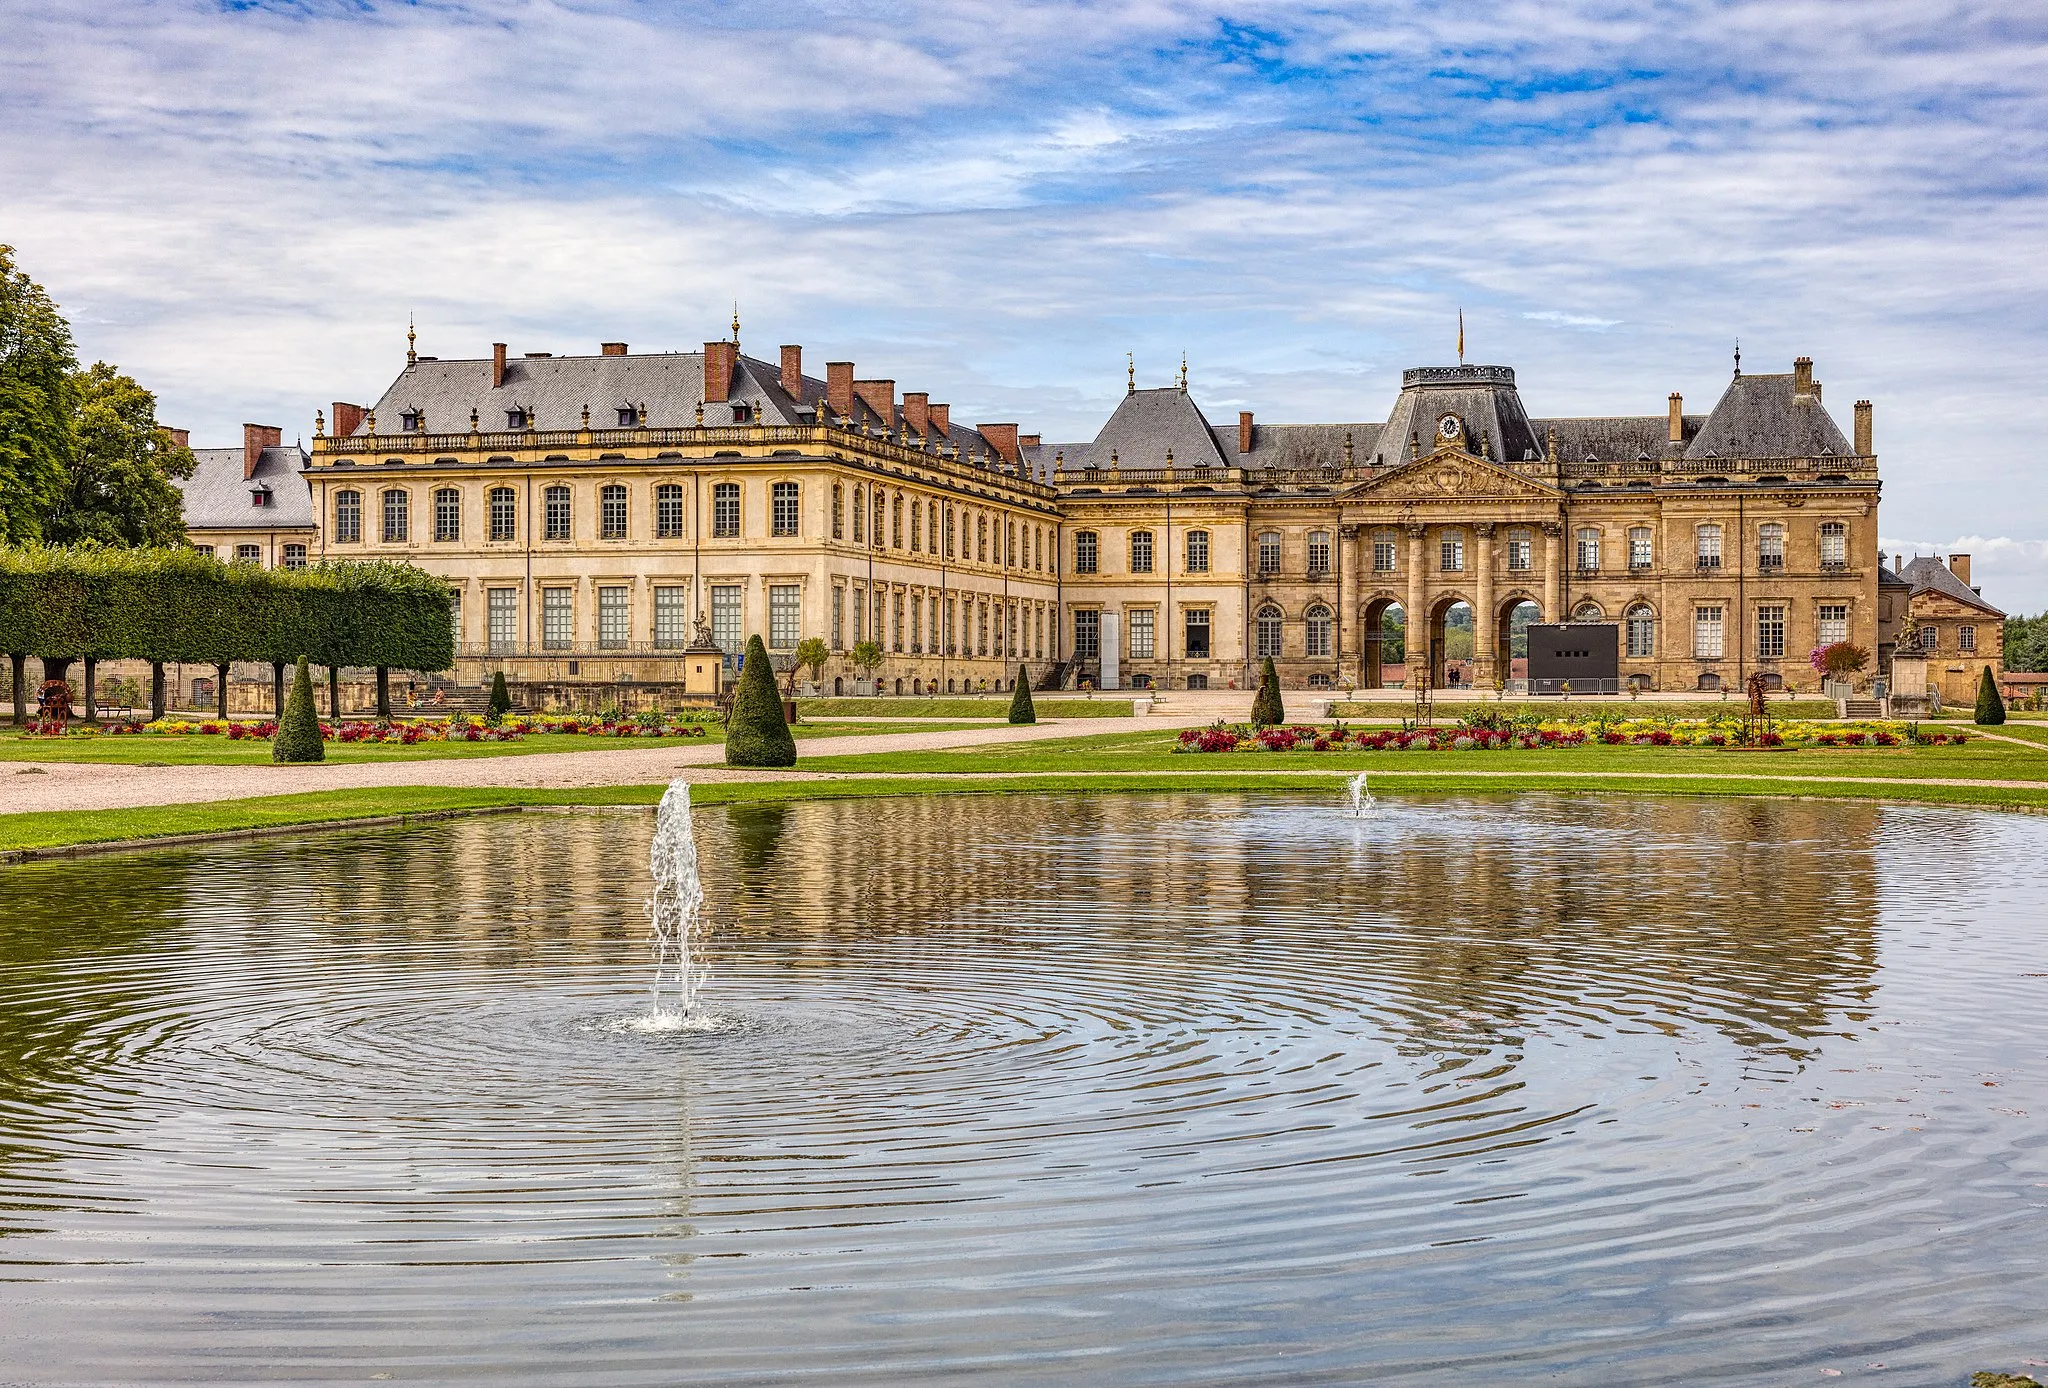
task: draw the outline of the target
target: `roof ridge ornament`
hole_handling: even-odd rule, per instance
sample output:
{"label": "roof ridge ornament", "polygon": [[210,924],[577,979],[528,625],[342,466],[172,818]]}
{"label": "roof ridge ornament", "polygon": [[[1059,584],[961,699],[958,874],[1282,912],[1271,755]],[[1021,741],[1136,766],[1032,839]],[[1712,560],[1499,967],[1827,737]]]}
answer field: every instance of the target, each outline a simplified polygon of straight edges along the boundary
{"label": "roof ridge ornament", "polygon": [[1733,357],[1734,363],[1733,377],[1738,380],[1741,376],[1741,357],[1739,336],[1735,341]]}
{"label": "roof ridge ornament", "polygon": [[409,369],[415,366],[417,362],[416,343],[416,334],[413,316],[409,312],[407,340],[408,344],[407,357],[407,364]]}
{"label": "roof ridge ornament", "polygon": [[1186,353],[1182,352],[1178,386],[1179,390],[1184,394],[1188,391],[1188,365]]}
{"label": "roof ridge ornament", "polygon": [[1134,354],[1127,350],[1127,395],[1135,395],[1135,375]]}

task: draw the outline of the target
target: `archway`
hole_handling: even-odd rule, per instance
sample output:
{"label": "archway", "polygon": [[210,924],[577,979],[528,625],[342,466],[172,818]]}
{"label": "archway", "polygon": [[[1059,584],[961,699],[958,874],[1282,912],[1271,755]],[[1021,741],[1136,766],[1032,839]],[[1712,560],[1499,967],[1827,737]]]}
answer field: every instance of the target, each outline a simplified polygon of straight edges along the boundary
{"label": "archway", "polygon": [[1497,677],[1504,680],[1526,678],[1526,662],[1522,667],[1523,674],[1517,675],[1514,661],[1526,661],[1528,653],[1527,626],[1543,621],[1541,606],[1527,594],[1510,594],[1497,608],[1495,646],[1498,666]]}
{"label": "archway", "polygon": [[1389,687],[1388,678],[1399,678],[1405,685],[1405,609],[1399,599],[1381,595],[1369,601],[1362,612],[1361,628],[1363,667],[1361,674],[1361,688],[1378,689]]}
{"label": "archway", "polygon": [[1429,632],[1429,664],[1431,684],[1436,688],[1471,687],[1475,653],[1473,608],[1464,598],[1453,595],[1439,600],[1431,612]]}

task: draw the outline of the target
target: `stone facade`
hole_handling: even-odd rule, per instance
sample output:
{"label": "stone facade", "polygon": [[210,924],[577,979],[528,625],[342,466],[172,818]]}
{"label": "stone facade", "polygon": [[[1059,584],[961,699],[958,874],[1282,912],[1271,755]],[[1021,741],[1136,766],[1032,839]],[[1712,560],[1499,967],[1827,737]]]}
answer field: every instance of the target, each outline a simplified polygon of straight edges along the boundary
{"label": "stone facade", "polygon": [[2003,678],[2003,627],[2005,614],[1984,600],[1979,589],[1971,584],[1971,562],[1968,554],[1950,554],[1946,560],[1924,556],[1898,567],[1899,578],[1911,586],[1907,620],[1898,639],[1916,645],[1927,658],[1926,683],[1939,690],[1944,705],[1974,705],[1983,669],[1990,667],[1995,681]]}

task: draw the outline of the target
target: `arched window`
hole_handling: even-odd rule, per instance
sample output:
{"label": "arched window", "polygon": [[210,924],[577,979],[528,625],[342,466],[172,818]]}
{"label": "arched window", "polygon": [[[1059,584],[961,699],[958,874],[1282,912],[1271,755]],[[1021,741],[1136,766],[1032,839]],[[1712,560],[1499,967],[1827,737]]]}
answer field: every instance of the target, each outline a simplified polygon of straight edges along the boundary
{"label": "arched window", "polygon": [[1722,562],[1722,528],[1717,522],[1698,525],[1695,530],[1696,567],[1702,569],[1718,569]]}
{"label": "arched window", "polygon": [[876,549],[884,546],[884,529],[887,504],[881,489],[877,488],[872,491],[872,544]]}
{"label": "arched window", "polygon": [[1595,527],[1581,527],[1576,532],[1576,566],[1580,573],[1598,573],[1600,566],[1601,531]]}
{"label": "arched window", "polygon": [[1267,531],[1259,534],[1256,541],[1257,553],[1257,571],[1260,576],[1276,575],[1281,571],[1282,559],[1282,541],[1279,532]]}
{"label": "arched window", "polygon": [[987,563],[988,558],[988,517],[984,514],[978,514],[976,518],[976,554],[977,562]]}
{"label": "arched window", "polygon": [[601,538],[608,539],[625,539],[628,531],[628,506],[627,487],[622,484],[608,484],[599,489]]}
{"label": "arched window", "polygon": [[1309,533],[1307,539],[1307,571],[1311,578],[1326,576],[1331,571],[1332,563],[1331,537],[1329,532],[1317,530]]}
{"label": "arched window", "polygon": [[435,489],[433,494],[434,510],[434,539],[438,542],[458,542],[461,536],[461,496],[458,489],[451,487]]}
{"label": "arched window", "polygon": [[1597,602],[1589,600],[1582,602],[1574,609],[1571,620],[1580,623],[1601,622],[1604,618],[1604,611]]}
{"label": "arched window", "polygon": [[1282,650],[1283,614],[1277,606],[1266,604],[1257,611],[1255,621],[1255,658],[1280,657]]}
{"label": "arched window", "polygon": [[831,537],[836,540],[844,538],[843,529],[843,485],[835,482],[832,487],[830,500],[831,512],[830,519]]}
{"label": "arched window", "polygon": [[1628,609],[1625,616],[1626,653],[1629,658],[1638,659],[1652,658],[1655,654],[1655,614],[1648,605],[1638,604]]}
{"label": "arched window", "polygon": [[1329,657],[1332,650],[1331,610],[1320,602],[1311,606],[1306,612],[1306,654],[1310,657]]}
{"label": "arched window", "polygon": [[1130,537],[1130,564],[1131,572],[1148,574],[1153,572],[1154,560],[1154,534],[1148,530],[1133,531]]}
{"label": "arched window", "polygon": [[1096,533],[1091,531],[1080,531],[1075,533],[1075,554],[1074,573],[1079,574],[1093,574],[1098,572],[1098,538]]}
{"label": "arched window", "polygon": [[948,504],[944,508],[944,556],[950,560],[954,554],[954,511],[952,505]]}
{"label": "arched window", "polygon": [[852,499],[853,525],[852,538],[855,544],[865,543],[865,489],[858,485],[853,490]]}
{"label": "arched window", "polygon": [[940,547],[940,526],[939,503],[935,500],[927,505],[927,549],[929,553],[938,554]]}
{"label": "arched window", "polygon": [[544,539],[549,540],[569,540],[572,536],[572,518],[570,489],[565,485],[553,485],[544,489]]}
{"label": "arched window", "polygon": [[911,504],[910,549],[916,551],[922,551],[923,523],[923,505],[921,499],[913,498]]}
{"label": "arched window", "polygon": [[1186,536],[1186,570],[1190,573],[1207,573],[1210,569],[1210,534],[1205,530],[1190,530]]}
{"label": "arched window", "polygon": [[1764,523],[1758,527],[1758,566],[1761,571],[1782,570],[1785,563],[1785,526],[1777,523]]}
{"label": "arched window", "polygon": [[903,549],[903,539],[904,499],[900,491],[892,499],[890,539],[890,548]]}
{"label": "arched window", "polygon": [[511,541],[517,539],[517,495],[515,489],[508,487],[491,488],[487,495],[490,539],[494,541]]}
{"label": "arched window", "polygon": [[342,490],[335,494],[335,538],[337,543],[355,543],[361,540],[361,494],[353,490]]}
{"label": "arched window", "polygon": [[406,491],[394,488],[384,491],[381,498],[382,540],[386,543],[405,543],[409,537],[409,497]]}

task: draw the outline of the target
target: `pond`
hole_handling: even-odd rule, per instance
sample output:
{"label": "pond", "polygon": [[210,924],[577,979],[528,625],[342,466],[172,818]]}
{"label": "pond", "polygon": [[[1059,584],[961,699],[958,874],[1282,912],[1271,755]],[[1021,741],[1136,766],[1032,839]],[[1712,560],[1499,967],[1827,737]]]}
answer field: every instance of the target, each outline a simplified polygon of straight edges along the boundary
{"label": "pond", "polygon": [[1330,797],[1013,796],[729,807],[695,815],[708,897],[708,1030],[647,1034],[628,1025],[646,1007],[649,814],[527,815],[0,868],[0,1360],[10,1381],[591,1382],[1633,1383],[1944,1382],[2048,1350],[2048,955],[2041,943],[2048,819],[1865,803],[1522,796],[1403,798],[1355,821]]}

